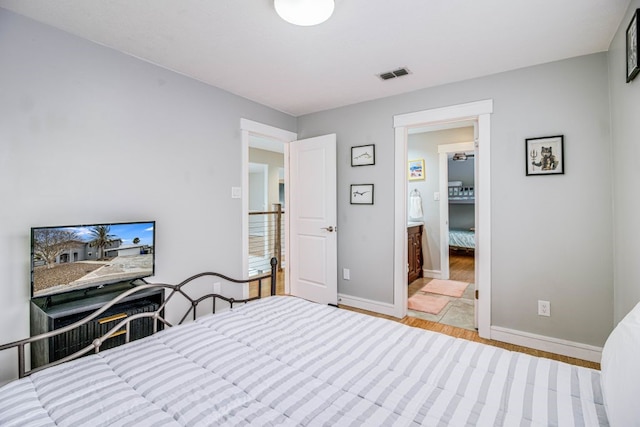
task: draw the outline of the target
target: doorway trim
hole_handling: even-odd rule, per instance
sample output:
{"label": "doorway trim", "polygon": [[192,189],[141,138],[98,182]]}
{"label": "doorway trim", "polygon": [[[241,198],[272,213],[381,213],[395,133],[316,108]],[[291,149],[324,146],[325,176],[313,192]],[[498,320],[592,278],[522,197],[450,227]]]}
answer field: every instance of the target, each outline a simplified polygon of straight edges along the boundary
{"label": "doorway trim", "polygon": [[394,116],[395,140],[395,159],[394,188],[395,192],[394,235],[394,311],[396,317],[405,317],[407,312],[408,287],[407,278],[407,234],[406,230],[407,218],[407,157],[408,129],[431,125],[452,123],[471,120],[477,121],[478,139],[476,166],[478,179],[476,183],[476,205],[478,220],[476,232],[476,287],[480,297],[478,301],[478,331],[480,337],[489,339],[491,335],[491,194],[490,167],[490,118],[493,111],[493,99],[474,102],[426,110]]}
{"label": "doorway trim", "polygon": [[[244,279],[248,278],[248,245],[249,233],[248,229],[249,225],[248,216],[249,211],[248,206],[249,178],[249,142],[251,134],[283,142],[284,144],[284,156],[285,204],[284,224],[285,232],[285,248],[289,248],[289,226],[288,209],[293,201],[289,200],[288,181],[289,183],[289,143],[297,140],[297,133],[292,132],[243,118],[240,119],[241,141],[241,170],[242,236],[242,272]],[[288,271],[289,263],[284,264],[285,280],[285,292],[289,293],[289,276]]]}

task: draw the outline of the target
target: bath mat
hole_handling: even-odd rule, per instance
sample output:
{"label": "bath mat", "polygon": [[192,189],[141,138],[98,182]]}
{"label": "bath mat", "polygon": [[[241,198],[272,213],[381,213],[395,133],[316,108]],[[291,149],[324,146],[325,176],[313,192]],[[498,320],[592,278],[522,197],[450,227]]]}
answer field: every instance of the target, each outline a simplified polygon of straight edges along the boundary
{"label": "bath mat", "polygon": [[421,294],[416,294],[408,299],[408,307],[410,310],[414,310],[436,315],[439,314],[449,301],[450,300],[444,297],[433,296]]}
{"label": "bath mat", "polygon": [[434,279],[419,290],[422,292],[426,292],[438,294],[445,295],[458,298],[461,297],[469,284],[464,282],[449,280]]}

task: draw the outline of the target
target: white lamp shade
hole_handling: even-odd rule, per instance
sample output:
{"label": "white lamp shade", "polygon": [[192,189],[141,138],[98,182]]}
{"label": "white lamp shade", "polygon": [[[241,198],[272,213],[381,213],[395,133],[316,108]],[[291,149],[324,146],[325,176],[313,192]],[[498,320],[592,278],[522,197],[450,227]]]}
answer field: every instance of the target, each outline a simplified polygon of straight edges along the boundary
{"label": "white lamp shade", "polygon": [[334,8],[334,0],[274,0],[274,6],[276,11],[281,18],[290,23],[301,26],[310,26],[319,24],[325,21],[332,15]]}

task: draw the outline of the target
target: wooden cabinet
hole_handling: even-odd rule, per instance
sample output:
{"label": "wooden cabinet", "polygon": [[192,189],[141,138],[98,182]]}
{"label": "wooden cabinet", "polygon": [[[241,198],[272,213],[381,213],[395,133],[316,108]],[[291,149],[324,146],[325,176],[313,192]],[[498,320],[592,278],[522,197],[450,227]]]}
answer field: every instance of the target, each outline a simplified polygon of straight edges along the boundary
{"label": "wooden cabinet", "polygon": [[[97,318],[70,331],[38,342],[31,345],[32,368],[61,359],[91,344],[93,340],[106,333],[125,317],[140,313],[156,311],[164,301],[164,289],[149,289],[129,296],[103,313]],[[31,301],[31,336],[37,335],[58,329],[78,321],[95,311],[132,286],[128,283],[124,285],[112,285],[99,289],[59,295],[48,298],[36,298]],[[153,334],[153,321],[150,317],[132,321],[130,328],[130,341]],[[101,351],[125,343],[124,329],[115,333],[100,347]],[[160,323],[157,329],[162,329],[164,324]]]}
{"label": "wooden cabinet", "polygon": [[422,233],[423,225],[415,225],[408,228],[408,284],[423,276],[422,265]]}

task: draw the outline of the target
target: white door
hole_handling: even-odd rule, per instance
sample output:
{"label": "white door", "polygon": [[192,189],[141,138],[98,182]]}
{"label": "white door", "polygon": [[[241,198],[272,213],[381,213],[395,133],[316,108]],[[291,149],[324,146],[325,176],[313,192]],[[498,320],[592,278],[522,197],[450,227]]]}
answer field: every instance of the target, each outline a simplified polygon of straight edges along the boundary
{"label": "white door", "polygon": [[290,267],[290,288],[291,294],[305,299],[325,304],[337,304],[337,234],[336,167],[336,134],[322,136],[289,143],[290,167],[290,239],[289,261]]}

